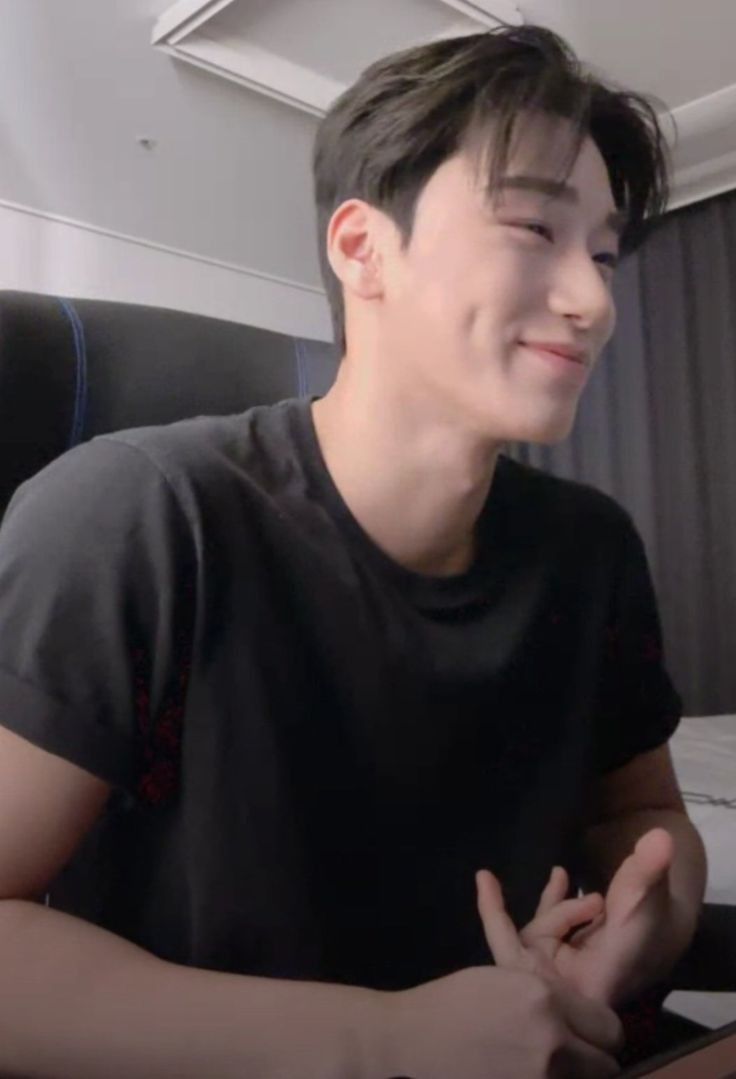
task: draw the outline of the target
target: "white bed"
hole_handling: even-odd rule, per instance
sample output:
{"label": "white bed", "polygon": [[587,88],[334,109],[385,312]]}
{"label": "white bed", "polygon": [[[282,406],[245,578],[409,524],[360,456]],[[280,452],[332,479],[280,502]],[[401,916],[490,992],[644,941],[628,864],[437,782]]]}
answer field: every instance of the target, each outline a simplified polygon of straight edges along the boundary
{"label": "white bed", "polygon": [[[736,905],[736,714],[683,719],[671,742],[674,764],[690,816],[704,840],[709,860],[709,877],[705,900]],[[714,1028],[736,1019],[736,993],[705,993],[675,992],[667,999],[666,1007]]]}

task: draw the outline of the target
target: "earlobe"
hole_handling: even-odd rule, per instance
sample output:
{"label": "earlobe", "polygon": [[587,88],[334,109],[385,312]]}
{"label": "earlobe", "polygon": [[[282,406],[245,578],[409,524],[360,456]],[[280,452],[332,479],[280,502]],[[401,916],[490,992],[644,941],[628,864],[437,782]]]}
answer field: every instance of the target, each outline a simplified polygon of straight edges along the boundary
{"label": "earlobe", "polygon": [[356,295],[366,299],[375,298],[381,291],[380,256],[374,244],[366,205],[359,200],[350,200],[339,207],[333,215],[327,230],[327,252],[331,267],[344,286]]}
{"label": "earlobe", "polygon": [[373,254],[364,259],[356,258],[346,261],[346,277],[342,282],[357,295],[365,299],[371,299],[376,297],[381,293],[380,276],[376,263],[376,259]]}

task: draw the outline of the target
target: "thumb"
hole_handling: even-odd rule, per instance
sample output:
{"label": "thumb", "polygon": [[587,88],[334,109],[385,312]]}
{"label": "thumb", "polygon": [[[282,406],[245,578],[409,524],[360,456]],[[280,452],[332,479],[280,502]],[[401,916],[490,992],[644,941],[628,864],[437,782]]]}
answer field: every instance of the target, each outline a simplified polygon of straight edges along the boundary
{"label": "thumb", "polygon": [[634,850],[622,863],[611,882],[607,896],[606,905],[612,915],[624,916],[632,910],[656,887],[665,881],[674,856],[674,842],[669,832],[662,828],[655,828],[640,837],[635,846]]}

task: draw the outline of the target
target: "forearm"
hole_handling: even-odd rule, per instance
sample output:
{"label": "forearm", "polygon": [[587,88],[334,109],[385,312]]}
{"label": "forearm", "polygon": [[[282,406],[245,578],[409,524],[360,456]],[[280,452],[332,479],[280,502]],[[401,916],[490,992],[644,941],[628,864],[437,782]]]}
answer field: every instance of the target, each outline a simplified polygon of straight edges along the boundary
{"label": "forearm", "polygon": [[702,904],[706,884],[707,868],[705,850],[701,837],[684,812],[659,809],[635,811],[597,825],[590,829],[586,838],[587,872],[586,884],[605,893],[609,883],[621,863],[632,851],[638,839],[656,826],[666,829],[674,839],[674,857],[669,873],[671,901],[670,908],[670,924],[662,927],[657,946],[665,967],[672,966],[687,948],[695,931]]}
{"label": "forearm", "polygon": [[0,906],[0,1077],[32,1076],[39,1079],[215,1079],[384,1079],[380,1032],[387,996],[373,991],[344,986],[249,977],[182,967],[162,961],[127,941],[83,921],[32,903],[6,900]]}

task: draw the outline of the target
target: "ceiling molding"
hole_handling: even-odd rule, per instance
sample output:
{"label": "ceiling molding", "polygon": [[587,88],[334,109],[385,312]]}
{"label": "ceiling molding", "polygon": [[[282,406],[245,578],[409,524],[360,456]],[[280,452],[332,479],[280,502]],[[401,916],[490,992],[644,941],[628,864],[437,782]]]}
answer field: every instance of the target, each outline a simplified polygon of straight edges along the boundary
{"label": "ceiling molding", "polygon": [[736,189],[736,149],[719,157],[710,159],[702,164],[676,171],[673,182],[672,193],[667,210],[674,210],[724,193]]}
{"label": "ceiling molding", "polygon": [[440,0],[438,1],[476,21],[481,25],[491,29],[503,23],[515,25],[521,25],[524,21],[523,17],[517,4],[511,0]]}
{"label": "ceiling molding", "polygon": [[178,0],[159,17],[154,28],[152,40],[153,45],[164,43],[173,46],[195,33],[203,25],[232,4],[235,0]]}
{"label": "ceiling molding", "polygon": [[340,83],[267,50],[246,42],[240,42],[236,48],[221,41],[210,40],[204,33],[198,32],[183,45],[162,44],[158,47],[168,54],[244,87],[311,115],[321,117],[345,87]]}
{"label": "ceiling molding", "polygon": [[[674,151],[675,164],[672,185],[672,193],[668,209],[675,209],[736,188],[736,125],[733,120],[736,115],[736,83],[722,88],[716,92],[690,102],[670,111],[675,123],[677,136]],[[707,150],[697,151],[700,142],[707,143]],[[680,164],[678,158],[685,159]]]}
{"label": "ceiling molding", "polygon": [[[179,0],[159,17],[153,30],[152,45],[177,58],[311,115],[321,118],[348,84],[340,82],[311,67],[298,63],[286,55],[293,43],[284,43],[285,49],[268,50],[248,40],[246,34],[219,33],[218,17],[226,11],[231,15],[235,9],[247,17],[250,0]],[[458,17],[447,32],[433,35],[432,40],[464,32],[469,33],[491,29],[502,23],[522,24],[523,18],[514,0],[434,0],[441,21],[443,9],[449,9]],[[416,42],[397,40],[396,49],[402,48]],[[361,65],[357,63],[354,75],[358,76]]]}
{"label": "ceiling molding", "polygon": [[729,130],[735,133],[734,119],[736,115],[736,83],[721,88],[715,92],[689,102],[672,110],[680,137],[686,139],[695,135],[702,135]]}

